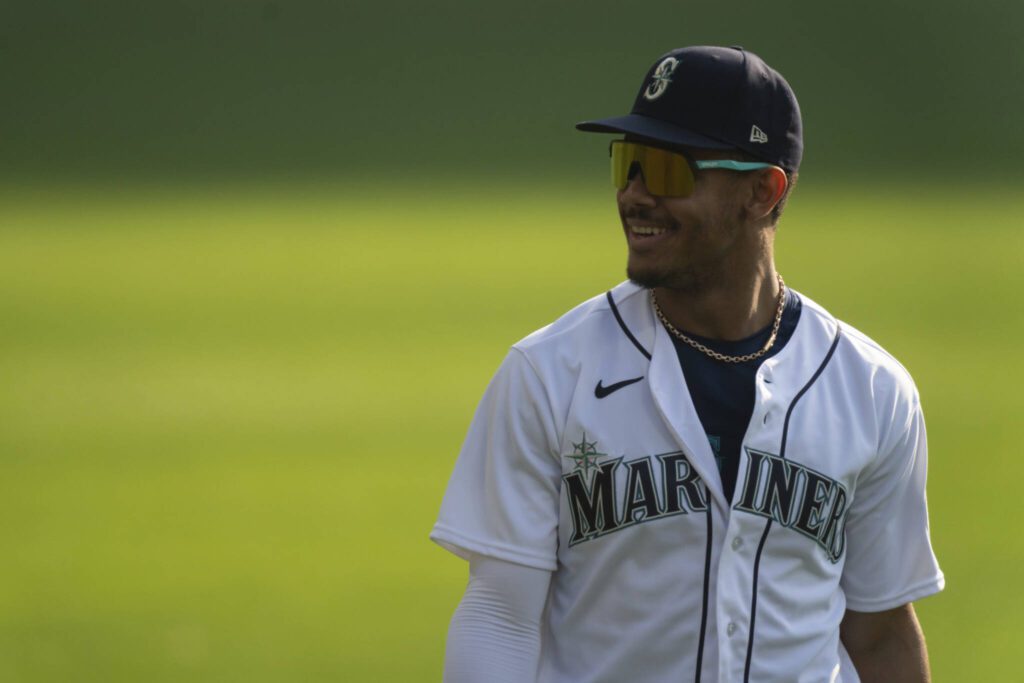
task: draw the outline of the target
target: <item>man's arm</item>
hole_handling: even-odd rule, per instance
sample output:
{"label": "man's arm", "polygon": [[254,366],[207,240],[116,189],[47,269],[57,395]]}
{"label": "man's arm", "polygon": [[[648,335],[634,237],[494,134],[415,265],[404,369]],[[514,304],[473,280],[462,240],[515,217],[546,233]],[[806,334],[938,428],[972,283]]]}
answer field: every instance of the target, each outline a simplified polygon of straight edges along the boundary
{"label": "man's arm", "polygon": [[535,681],[540,653],[540,621],[546,602],[552,572],[480,555],[471,555],[470,560],[470,578],[466,592],[453,617],[449,628],[446,651],[444,677],[445,683],[529,683]]}
{"label": "man's arm", "polygon": [[929,683],[931,679],[924,636],[911,603],[882,612],[859,612],[847,609],[840,628],[840,637],[863,683]]}

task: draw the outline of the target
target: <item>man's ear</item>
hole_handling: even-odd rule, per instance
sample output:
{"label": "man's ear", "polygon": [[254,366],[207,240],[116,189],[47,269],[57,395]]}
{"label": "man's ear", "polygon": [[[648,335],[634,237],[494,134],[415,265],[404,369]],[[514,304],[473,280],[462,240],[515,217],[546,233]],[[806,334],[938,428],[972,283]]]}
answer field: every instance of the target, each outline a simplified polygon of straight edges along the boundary
{"label": "man's ear", "polygon": [[769,215],[786,192],[788,181],[786,173],[776,165],[757,172],[748,207],[754,218],[759,219]]}

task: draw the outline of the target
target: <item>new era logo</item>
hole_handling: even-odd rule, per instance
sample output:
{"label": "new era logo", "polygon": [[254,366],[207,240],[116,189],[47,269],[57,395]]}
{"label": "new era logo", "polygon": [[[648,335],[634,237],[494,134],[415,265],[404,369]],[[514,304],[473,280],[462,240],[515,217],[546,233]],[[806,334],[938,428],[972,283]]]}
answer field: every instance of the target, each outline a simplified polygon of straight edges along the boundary
{"label": "new era logo", "polygon": [[768,139],[767,135],[756,125],[753,125],[751,129],[750,138],[750,142],[761,143],[767,143]]}

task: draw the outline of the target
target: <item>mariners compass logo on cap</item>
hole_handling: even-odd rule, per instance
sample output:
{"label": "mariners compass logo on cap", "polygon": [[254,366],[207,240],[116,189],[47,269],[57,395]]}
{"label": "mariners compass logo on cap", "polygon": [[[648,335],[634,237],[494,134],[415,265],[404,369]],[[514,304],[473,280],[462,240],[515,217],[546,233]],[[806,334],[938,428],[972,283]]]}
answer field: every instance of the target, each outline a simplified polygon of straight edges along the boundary
{"label": "mariners compass logo on cap", "polygon": [[658,65],[652,77],[652,81],[644,92],[643,96],[648,100],[653,101],[663,94],[671,81],[671,76],[678,65],[678,60],[672,57],[667,57]]}

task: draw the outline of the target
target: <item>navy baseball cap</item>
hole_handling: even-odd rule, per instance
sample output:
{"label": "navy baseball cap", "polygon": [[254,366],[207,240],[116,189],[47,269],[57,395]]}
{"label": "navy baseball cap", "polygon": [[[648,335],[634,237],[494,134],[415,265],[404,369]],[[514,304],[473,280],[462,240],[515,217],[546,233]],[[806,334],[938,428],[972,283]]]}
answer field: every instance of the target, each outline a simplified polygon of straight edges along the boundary
{"label": "navy baseball cap", "polygon": [[655,143],[713,149],[738,149],[762,161],[777,165],[790,172],[798,171],[803,151],[801,114],[795,95],[785,79],[755,54],[738,47],[695,46],[676,49],[660,57],[650,68],[637,95],[631,112],[627,115],[578,123],[575,128],[588,132],[630,134]]}

